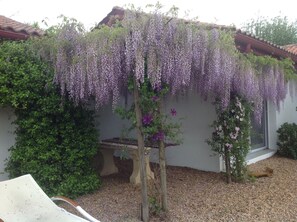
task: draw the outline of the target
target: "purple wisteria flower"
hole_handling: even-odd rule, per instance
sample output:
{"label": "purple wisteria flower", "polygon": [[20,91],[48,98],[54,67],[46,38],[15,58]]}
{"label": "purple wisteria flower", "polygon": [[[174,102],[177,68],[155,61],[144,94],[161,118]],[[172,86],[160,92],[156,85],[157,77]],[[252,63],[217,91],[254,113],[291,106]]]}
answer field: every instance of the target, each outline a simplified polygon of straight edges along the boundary
{"label": "purple wisteria flower", "polygon": [[176,116],[177,112],[176,112],[175,108],[171,108],[171,112],[170,110],[172,116]]}
{"label": "purple wisteria flower", "polygon": [[[167,17],[160,13],[140,15],[137,11],[127,10],[122,25],[129,35],[114,35],[113,31],[118,32],[116,28],[108,32],[100,32],[103,38],[84,38],[83,32],[78,32],[75,25],[69,24],[63,28],[57,38],[58,44],[57,53],[50,56],[50,60],[55,63],[55,83],[60,85],[62,94],[68,92],[75,102],[86,101],[88,97],[95,96],[96,109],[109,102],[110,97],[114,107],[120,96],[120,89],[126,85],[131,72],[134,73],[138,88],[144,81],[144,77],[147,69],[148,77],[155,92],[159,93],[165,91],[162,87],[162,83],[169,84],[170,94],[175,95],[181,90],[190,89],[197,92],[207,100],[212,95],[219,98],[223,111],[229,105],[231,92],[241,95],[250,103],[254,102],[254,117],[260,124],[263,107],[263,100],[268,100],[279,107],[282,100],[286,98],[287,86],[283,66],[274,62],[263,65],[257,64],[257,70],[253,68],[253,62],[241,62],[242,58],[238,56],[235,48],[223,41],[222,32],[216,29],[210,30],[194,25],[190,22],[186,24],[183,20],[173,19],[167,22]],[[240,99],[236,96],[236,109],[231,110],[231,114],[237,115],[238,110],[244,112],[244,107]],[[241,122],[245,119],[236,118]]]}
{"label": "purple wisteria flower", "polygon": [[145,115],[144,115],[142,119],[142,123],[145,125],[147,125],[151,124],[152,120],[153,122],[153,116],[151,114],[147,114]]}

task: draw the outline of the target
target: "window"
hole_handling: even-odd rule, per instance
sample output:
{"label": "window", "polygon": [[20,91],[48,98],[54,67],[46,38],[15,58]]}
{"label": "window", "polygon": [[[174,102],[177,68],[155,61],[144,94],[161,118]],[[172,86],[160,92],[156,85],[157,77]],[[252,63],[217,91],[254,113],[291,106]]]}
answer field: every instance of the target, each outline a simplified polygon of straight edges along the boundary
{"label": "window", "polygon": [[264,103],[263,106],[263,111],[261,119],[261,124],[257,123],[251,117],[251,133],[250,137],[251,143],[251,150],[253,151],[261,149],[265,149],[267,146],[267,103]]}

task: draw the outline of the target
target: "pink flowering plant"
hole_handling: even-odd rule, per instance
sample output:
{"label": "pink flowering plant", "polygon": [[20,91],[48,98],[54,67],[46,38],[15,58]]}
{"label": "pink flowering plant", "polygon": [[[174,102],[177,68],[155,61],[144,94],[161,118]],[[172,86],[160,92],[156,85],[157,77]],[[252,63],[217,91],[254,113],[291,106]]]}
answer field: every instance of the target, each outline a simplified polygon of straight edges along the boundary
{"label": "pink flowering plant", "polygon": [[241,181],[245,179],[246,175],[246,165],[245,158],[249,151],[250,145],[249,139],[250,133],[250,120],[251,106],[244,100],[237,96],[234,96],[230,101],[230,105],[223,111],[221,107],[219,102],[215,103],[218,116],[212,125],[214,131],[211,138],[207,141],[209,145],[211,145],[213,151],[219,154],[224,158],[226,167],[227,181],[230,182],[232,178],[237,181]]}

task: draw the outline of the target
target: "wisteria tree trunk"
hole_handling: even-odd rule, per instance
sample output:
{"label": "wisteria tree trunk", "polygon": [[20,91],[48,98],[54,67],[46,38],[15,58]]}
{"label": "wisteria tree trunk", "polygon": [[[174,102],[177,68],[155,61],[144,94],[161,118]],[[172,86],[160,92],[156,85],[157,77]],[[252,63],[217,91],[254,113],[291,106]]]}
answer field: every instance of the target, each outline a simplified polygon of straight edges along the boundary
{"label": "wisteria tree trunk", "polygon": [[136,80],[134,80],[134,98],[135,106],[136,122],[137,120],[136,126],[138,145],[138,149],[140,160],[140,174],[141,182],[142,202],[141,213],[142,217],[141,219],[145,222],[149,222],[149,211],[148,198],[147,177],[145,167],[145,159],[144,154],[145,156],[144,147],[144,138],[142,128],[142,115],[140,105],[140,98],[137,83],[136,85]]}
{"label": "wisteria tree trunk", "polygon": [[162,208],[165,212],[166,211],[168,210],[167,201],[167,190],[166,173],[166,163],[165,150],[165,146],[164,141],[160,141],[159,148],[159,159],[160,169],[161,187],[161,192]]}
{"label": "wisteria tree trunk", "polygon": [[226,171],[227,183],[231,183],[231,173],[230,158],[230,153],[228,149],[226,147],[225,149],[225,161]]}
{"label": "wisteria tree trunk", "polygon": [[[161,205],[163,210],[166,211],[168,210],[167,201],[167,189],[166,170],[166,162],[165,149],[165,145],[164,140],[160,140],[159,147],[159,159],[160,171],[161,189],[161,201],[162,201]],[[160,101],[159,110],[160,113],[162,109],[162,101]],[[164,127],[162,126],[161,126],[162,128]]]}

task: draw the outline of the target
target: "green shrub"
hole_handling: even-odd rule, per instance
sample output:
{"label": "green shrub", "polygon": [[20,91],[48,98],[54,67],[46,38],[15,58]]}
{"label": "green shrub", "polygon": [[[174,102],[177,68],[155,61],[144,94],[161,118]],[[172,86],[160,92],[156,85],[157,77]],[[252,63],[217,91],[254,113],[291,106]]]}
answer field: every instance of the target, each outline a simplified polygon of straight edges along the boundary
{"label": "green shrub", "polygon": [[297,159],[297,125],[294,123],[288,124],[290,123],[285,123],[277,130],[278,136],[278,140],[277,145],[279,146],[279,150],[278,151],[280,155],[291,158],[296,159]]}
{"label": "green shrub", "polygon": [[10,106],[14,108],[17,118],[15,122],[16,126],[16,142],[14,146],[10,148],[11,155],[7,163],[6,171],[10,174],[10,178],[29,173],[32,175],[48,195],[65,195],[73,197],[90,192],[98,188],[100,184],[100,180],[91,165],[91,160],[96,153],[98,148],[98,133],[94,125],[94,116],[93,112],[80,105],[75,106],[68,98],[61,98],[59,92],[53,82],[54,72],[52,68],[27,50],[28,43],[3,42],[0,46],[0,106]]}

